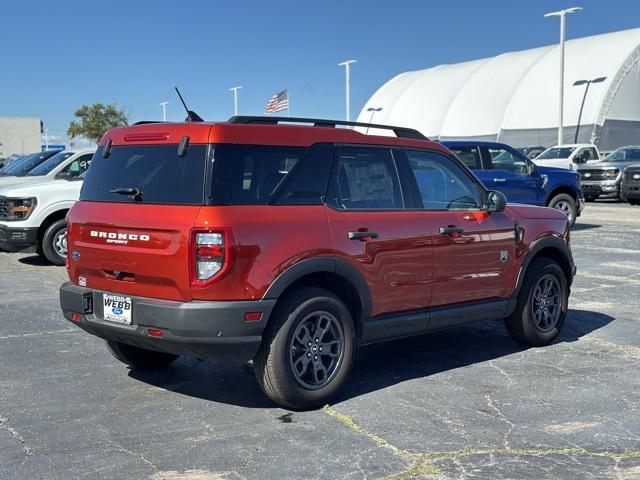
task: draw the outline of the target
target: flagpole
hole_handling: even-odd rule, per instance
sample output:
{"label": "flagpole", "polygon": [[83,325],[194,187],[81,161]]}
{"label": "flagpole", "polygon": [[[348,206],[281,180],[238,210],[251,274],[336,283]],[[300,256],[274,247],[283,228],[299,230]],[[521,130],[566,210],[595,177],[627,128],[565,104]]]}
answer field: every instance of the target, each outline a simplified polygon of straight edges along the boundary
{"label": "flagpole", "polygon": [[286,87],[287,95],[287,116],[290,117],[291,117],[290,108],[291,103],[290,96],[290,92],[288,86]]}

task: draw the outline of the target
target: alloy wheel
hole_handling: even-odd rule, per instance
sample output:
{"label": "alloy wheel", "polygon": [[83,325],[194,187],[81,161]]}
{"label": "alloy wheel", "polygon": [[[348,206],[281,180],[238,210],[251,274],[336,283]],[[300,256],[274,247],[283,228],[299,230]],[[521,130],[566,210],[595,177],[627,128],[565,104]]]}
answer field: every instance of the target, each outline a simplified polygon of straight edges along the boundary
{"label": "alloy wheel", "polygon": [[557,324],[560,317],[562,305],[562,290],[559,281],[554,275],[547,274],[539,279],[533,290],[531,306],[534,322],[537,329],[543,333],[552,330]]}

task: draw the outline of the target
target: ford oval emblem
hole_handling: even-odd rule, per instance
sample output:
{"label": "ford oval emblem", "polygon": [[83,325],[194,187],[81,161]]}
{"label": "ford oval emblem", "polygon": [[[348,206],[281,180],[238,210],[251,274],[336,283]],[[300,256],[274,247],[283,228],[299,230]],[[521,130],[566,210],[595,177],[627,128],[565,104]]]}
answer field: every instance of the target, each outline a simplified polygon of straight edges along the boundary
{"label": "ford oval emblem", "polygon": [[77,251],[73,251],[71,255],[71,258],[76,261],[80,259],[80,253]]}

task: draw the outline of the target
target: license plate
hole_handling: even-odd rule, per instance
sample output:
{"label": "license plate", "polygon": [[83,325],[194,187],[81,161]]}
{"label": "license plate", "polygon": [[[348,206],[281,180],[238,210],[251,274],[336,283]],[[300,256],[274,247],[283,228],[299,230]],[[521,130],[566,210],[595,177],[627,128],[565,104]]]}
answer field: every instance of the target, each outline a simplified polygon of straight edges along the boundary
{"label": "license plate", "polygon": [[130,297],[119,296],[115,295],[103,294],[103,316],[104,320],[121,324],[125,324],[129,325],[132,324],[132,302]]}

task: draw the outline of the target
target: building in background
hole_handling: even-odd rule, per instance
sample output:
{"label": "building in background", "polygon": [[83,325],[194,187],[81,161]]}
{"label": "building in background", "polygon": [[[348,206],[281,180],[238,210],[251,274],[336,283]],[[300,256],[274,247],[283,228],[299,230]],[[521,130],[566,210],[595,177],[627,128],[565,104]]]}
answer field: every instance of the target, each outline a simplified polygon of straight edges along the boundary
{"label": "building in background", "polygon": [[0,117],[0,158],[5,158],[14,154],[27,154],[41,151],[41,123],[39,118],[35,117]]}
{"label": "building in background", "polygon": [[[373,122],[416,128],[432,139],[480,139],[504,142],[517,147],[535,145],[549,146],[557,143],[558,109],[559,46],[555,45],[508,53],[494,57],[402,73],[385,84],[367,101],[357,121],[369,122],[373,114]],[[622,145],[640,144],[640,28],[566,41],[564,100],[564,143],[573,143],[582,103],[584,98],[578,141],[597,144],[601,150],[610,150]],[[585,80],[602,79],[607,79],[590,85],[585,98]]]}

